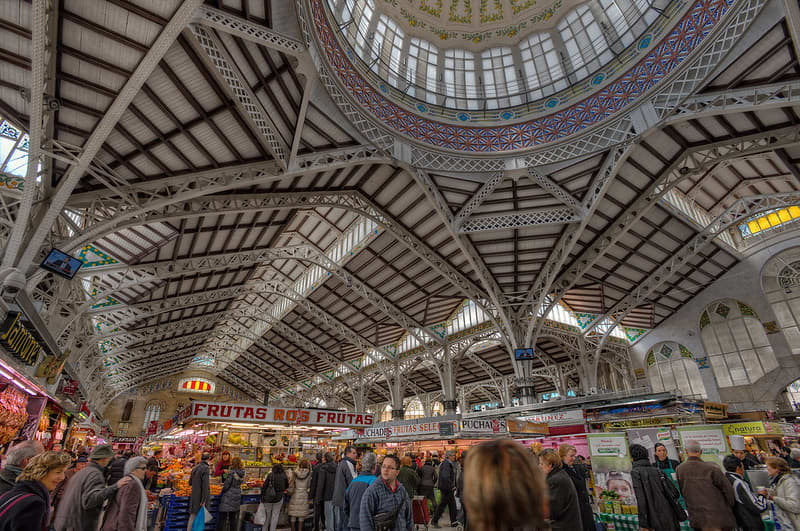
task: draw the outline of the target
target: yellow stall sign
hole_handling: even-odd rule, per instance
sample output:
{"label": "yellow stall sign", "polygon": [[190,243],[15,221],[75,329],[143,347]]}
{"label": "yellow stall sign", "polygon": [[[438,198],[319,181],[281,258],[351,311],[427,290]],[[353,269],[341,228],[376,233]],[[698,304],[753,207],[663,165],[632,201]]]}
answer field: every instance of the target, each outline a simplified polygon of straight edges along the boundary
{"label": "yellow stall sign", "polygon": [[762,435],[767,433],[763,422],[746,422],[742,423],[723,424],[723,428],[726,435]]}

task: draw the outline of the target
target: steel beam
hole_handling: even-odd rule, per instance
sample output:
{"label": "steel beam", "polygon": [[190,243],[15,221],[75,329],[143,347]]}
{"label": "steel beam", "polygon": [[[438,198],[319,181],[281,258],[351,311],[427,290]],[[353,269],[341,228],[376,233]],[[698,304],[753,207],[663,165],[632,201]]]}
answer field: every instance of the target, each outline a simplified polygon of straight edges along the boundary
{"label": "steel beam", "polygon": [[456,232],[460,231],[464,222],[472,213],[476,209],[484,202],[503,181],[505,176],[505,172],[501,171],[492,173],[487,180],[464,205],[455,216],[453,219],[453,227]]}
{"label": "steel beam", "polygon": [[[641,220],[643,216],[661,200],[668,191],[684,180],[692,176],[705,173],[721,162],[752,154],[794,145],[800,143],[800,126],[791,126],[720,141],[705,145],[688,148],[653,181],[624,212],[611,222],[604,232],[596,237],[593,244],[585,247],[582,253],[556,279],[552,284],[552,300],[545,311],[544,315],[593,268],[597,261],[619,242],[622,237]],[[533,300],[536,295],[532,289],[527,298]]]}
{"label": "steel beam", "polygon": [[208,59],[232,94],[235,102],[249,120],[254,129],[260,132],[260,139],[263,144],[284,169],[288,166],[289,150],[275,124],[260,101],[250,88],[243,75],[239,70],[234,59],[230,55],[212,30],[196,24],[191,24],[190,28],[197,41],[204,50]]}
{"label": "steel beam", "polygon": [[176,10],[169,22],[165,25],[117,96],[105,112],[90,136],[86,141],[82,152],[76,164],[68,169],[40,222],[26,242],[26,246],[19,263],[21,269],[27,270],[33,263],[53,225],[60,214],[73,190],[84,174],[124,112],[193,15],[194,10],[201,4],[203,0],[184,0]]}
{"label": "steel beam", "polygon": [[300,56],[308,52],[301,41],[274,31],[262,25],[233,15],[224,11],[206,6],[201,6],[196,12],[194,21],[208,27],[254,43],[276,51],[294,56]]}
{"label": "steel beam", "polygon": [[583,214],[579,201],[572,196],[569,192],[555,182],[550,177],[540,172],[536,167],[528,167],[528,176],[532,182],[536,184],[549,193],[554,197],[567,206],[571,208],[579,215]]}
{"label": "steel beam", "polygon": [[487,214],[469,217],[461,225],[459,232],[464,233],[513,229],[544,225],[573,223],[581,221],[582,217],[571,208],[559,208],[523,210],[493,214]]}
{"label": "steel beam", "polygon": [[[740,198],[677,251],[671,254],[669,259],[661,265],[621,300],[587,327],[584,333],[588,334],[596,329],[601,332],[603,337],[607,337],[616,326],[635,308],[642,303],[656,290],[676,274],[717,237],[725,231],[739,223],[760,213],[800,204],[800,192],[789,192]],[[599,326],[606,328],[600,331]]]}

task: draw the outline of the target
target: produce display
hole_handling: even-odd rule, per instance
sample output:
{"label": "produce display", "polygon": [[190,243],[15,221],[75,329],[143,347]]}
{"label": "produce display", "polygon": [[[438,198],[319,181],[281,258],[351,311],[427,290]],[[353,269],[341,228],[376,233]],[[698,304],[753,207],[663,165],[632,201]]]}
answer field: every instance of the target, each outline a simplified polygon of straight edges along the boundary
{"label": "produce display", "polygon": [[28,400],[26,395],[21,391],[9,385],[0,393],[0,445],[4,445],[13,440],[16,435],[25,423],[28,417],[26,409]]}

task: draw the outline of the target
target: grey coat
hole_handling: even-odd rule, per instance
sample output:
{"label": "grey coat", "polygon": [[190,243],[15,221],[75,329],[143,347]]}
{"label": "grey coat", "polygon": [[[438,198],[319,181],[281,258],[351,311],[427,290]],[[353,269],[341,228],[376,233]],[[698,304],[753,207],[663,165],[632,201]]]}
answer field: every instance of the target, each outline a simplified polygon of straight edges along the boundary
{"label": "grey coat", "polygon": [[229,469],[223,487],[219,507],[219,512],[239,512],[241,504],[241,485],[245,475],[244,470],[235,470]]}
{"label": "grey coat", "polygon": [[403,486],[398,482],[396,489],[393,493],[382,479],[379,477],[371,483],[362,496],[359,512],[360,531],[375,531],[375,515],[386,512],[391,513],[398,510],[393,531],[414,531],[414,525],[411,501]]}
{"label": "grey coat", "polygon": [[190,514],[198,514],[200,506],[207,505],[210,501],[210,471],[209,466],[205,461],[201,461],[192,469],[190,479],[191,494],[190,499]]}
{"label": "grey coat", "polygon": [[62,499],[57,511],[53,525],[56,531],[70,530],[93,531],[97,529],[100,515],[105,501],[113,497],[117,491],[116,484],[106,487],[103,470],[97,463],[92,461],[85,468],[74,475],[66,485]]}

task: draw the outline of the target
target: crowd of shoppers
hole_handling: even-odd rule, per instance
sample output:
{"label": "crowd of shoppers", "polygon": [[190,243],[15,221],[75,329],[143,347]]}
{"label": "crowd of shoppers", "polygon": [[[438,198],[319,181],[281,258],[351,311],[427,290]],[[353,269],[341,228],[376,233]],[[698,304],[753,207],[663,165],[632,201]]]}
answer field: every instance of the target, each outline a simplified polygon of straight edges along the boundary
{"label": "crowd of shoppers", "polygon": [[[455,452],[447,452],[437,470],[432,457],[386,455],[381,461],[372,451],[358,457],[355,447],[347,447],[339,463],[331,453],[318,454],[312,462],[303,460],[289,476],[280,464],[273,466],[262,487],[263,531],[275,531],[285,500],[291,531],[302,531],[308,519],[316,531],[414,531],[414,508],[429,498],[434,506],[432,522],[435,528],[446,509],[450,511],[450,526],[467,525],[470,531],[529,531],[542,529],[580,531],[596,529],[587,485],[588,471],[571,445],[539,451],[538,456],[512,440],[493,440],[477,445],[457,463]],[[0,531],[99,531],[148,531],[148,482],[162,469],[159,459],[122,454],[115,457],[109,445],[97,446],[91,454],[74,460],[65,452],[43,452],[41,444],[21,443],[8,452],[5,466],[0,472]],[[800,482],[792,473],[789,461],[776,455],[765,458],[769,484],[755,489],[747,477],[748,456],[739,450],[723,459],[723,470],[716,464],[702,460],[703,447],[691,439],[683,447],[687,459],[682,463],[668,457],[666,447],[657,445],[649,451],[638,443],[630,445],[632,490],[636,498],[639,528],[645,531],[677,531],[685,520],[695,530],[764,530],[763,515],[775,521],[778,529],[800,530]],[[240,457],[223,456],[212,470],[221,472],[223,484],[217,518],[217,530],[238,531],[244,469]],[[190,481],[191,490],[189,530],[201,509],[209,507],[211,467],[208,454],[196,455]],[[440,502],[436,504],[435,487],[441,492]]]}

